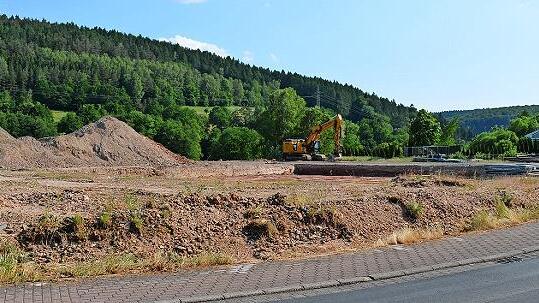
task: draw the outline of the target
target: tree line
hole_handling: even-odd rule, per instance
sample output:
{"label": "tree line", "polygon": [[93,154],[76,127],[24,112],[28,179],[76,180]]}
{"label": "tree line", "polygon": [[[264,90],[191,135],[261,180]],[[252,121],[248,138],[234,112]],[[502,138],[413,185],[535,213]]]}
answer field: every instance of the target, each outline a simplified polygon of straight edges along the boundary
{"label": "tree line", "polygon": [[[15,17],[0,16],[0,126],[16,137],[27,136],[42,137],[71,132],[106,115],[113,115],[126,122],[139,132],[161,143],[173,151],[195,159],[250,159],[279,157],[281,140],[288,137],[305,137],[312,127],[330,119],[337,113],[345,115],[345,133],[342,144],[344,155],[365,155],[385,157],[402,156],[403,146],[446,145],[463,144],[462,120],[454,115],[435,115],[424,110],[417,110],[365,92],[351,86],[291,73],[279,72],[244,64],[230,57],[224,58],[205,52],[190,50],[168,43],[96,28],[91,29],[70,24],[57,24]],[[470,155],[493,154],[511,155],[529,145],[523,137],[527,131],[537,127],[537,116],[522,114],[512,121],[509,129],[499,128],[469,138],[463,149]],[[328,154],[333,150],[333,135],[330,129],[322,134],[322,152]],[[321,107],[314,107],[313,92],[319,89],[323,92]],[[55,121],[51,109],[69,112],[59,121]],[[203,106],[207,111],[202,114],[193,108]]]}
{"label": "tree line", "polygon": [[[65,24],[51,23],[44,21],[1,15],[0,20],[0,46],[4,51],[4,55],[17,56],[18,50],[25,46],[33,49],[42,48],[79,54],[85,54],[155,62],[180,64],[191,67],[200,73],[210,75],[214,78],[236,79],[236,92],[240,91],[239,83],[256,93],[258,89],[253,87],[254,83],[271,85],[283,88],[290,87],[295,89],[300,96],[310,96],[319,88],[327,97],[322,100],[322,107],[331,109],[356,122],[361,120],[366,106],[390,118],[391,125],[396,128],[405,127],[416,111],[413,107],[408,107],[372,93],[368,93],[350,85],[344,85],[334,81],[325,80],[318,77],[308,77],[293,73],[252,66],[230,57],[223,58],[208,52],[187,49],[180,46],[139,36],[124,34],[114,30],[106,30],[97,27],[93,28],[81,27],[71,23]],[[202,94],[208,96],[208,100],[213,100],[216,84],[210,78],[206,87],[198,85]],[[24,57],[17,62],[20,66],[13,71],[24,80],[31,75],[26,75]],[[6,44],[21,45],[13,48],[14,52],[6,54]],[[315,104],[315,98],[305,98],[309,107]],[[220,99],[227,99],[230,95],[221,91]],[[138,79],[123,79],[134,83],[130,85],[137,85]],[[196,93],[183,97],[197,97]],[[142,82],[148,74],[142,74]],[[92,103],[99,100],[92,99],[87,102]]]}

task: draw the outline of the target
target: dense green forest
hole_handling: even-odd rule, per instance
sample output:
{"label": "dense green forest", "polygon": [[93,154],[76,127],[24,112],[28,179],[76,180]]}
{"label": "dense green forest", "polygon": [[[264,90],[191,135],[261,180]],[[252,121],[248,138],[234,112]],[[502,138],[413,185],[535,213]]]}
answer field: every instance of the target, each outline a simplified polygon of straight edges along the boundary
{"label": "dense green forest", "polygon": [[[16,137],[27,136],[42,137],[71,132],[106,115],[112,115],[128,123],[137,131],[161,143],[173,151],[194,159],[250,159],[280,157],[280,142],[286,137],[305,137],[312,127],[328,120],[338,113],[345,117],[345,132],[342,143],[344,155],[366,155],[386,157],[402,156],[404,145],[456,145],[459,138],[474,139],[462,149],[468,156],[483,155],[514,155],[518,151],[529,151],[537,147],[522,137],[526,131],[539,128],[539,117],[527,113],[539,112],[539,107],[515,107],[503,109],[446,112],[436,115],[364,92],[352,86],[317,78],[252,66],[229,57],[223,58],[208,52],[187,49],[174,44],[97,28],[80,27],[73,24],[60,24],[0,15],[0,126]],[[332,153],[332,129],[322,135],[322,153]],[[315,107],[315,91],[321,102],[321,107]],[[61,119],[53,117],[53,110],[62,112]],[[491,129],[493,125],[509,125],[509,129],[501,128]]]}
{"label": "dense green forest", "polygon": [[[308,77],[293,73],[251,66],[229,57],[223,58],[208,52],[187,49],[174,44],[97,28],[80,27],[73,24],[59,24],[8,16],[0,16],[0,38],[4,55],[16,56],[10,67],[11,76],[16,77],[7,84],[21,88],[36,88],[38,71],[28,59],[42,47],[53,51],[51,57],[61,56],[68,53],[56,54],[55,51],[63,51],[81,55],[76,63],[67,59],[72,68],[77,68],[81,61],[95,65],[86,55],[93,56],[116,58],[121,66],[129,58],[137,68],[135,75],[126,67],[119,72],[95,67],[90,70],[82,70],[89,77],[80,81],[104,80],[121,81],[121,86],[126,89],[133,99],[149,100],[157,96],[159,86],[174,86],[164,90],[183,90],[183,94],[175,96],[187,104],[218,103],[227,100],[236,104],[242,104],[246,101],[254,102],[255,97],[249,94],[256,94],[268,85],[293,88],[302,96],[312,96],[319,87],[322,93],[321,106],[338,112],[354,121],[358,121],[364,117],[366,108],[371,107],[378,113],[383,113],[389,117],[393,126],[398,128],[406,126],[415,109],[398,104],[394,101],[364,92],[350,85],[345,85],[315,77]],[[152,65],[167,69],[173,65],[175,70],[182,70],[182,86],[166,81],[167,77],[176,77],[174,73],[159,74],[163,79],[153,79],[154,73],[139,65]],[[114,91],[97,91],[82,102],[87,103],[103,102],[106,97],[114,96]],[[141,80],[143,88],[138,97],[133,91],[129,92],[129,86]],[[35,62],[41,65],[46,64],[53,72],[65,73],[60,67],[51,67],[51,62]],[[77,75],[67,71],[60,79],[53,77],[49,80],[58,80],[69,79]],[[78,97],[75,92],[57,92],[65,98]],[[316,102],[314,98],[307,98],[308,105],[312,106]],[[58,102],[55,106],[70,107]],[[195,71],[185,71],[183,67],[188,67]],[[234,88],[235,95],[229,91]]]}
{"label": "dense green forest", "polygon": [[[97,28],[92,29],[69,24],[59,24],[15,17],[0,16],[0,126],[16,136],[30,135],[40,137],[72,131],[105,115],[113,115],[127,122],[140,132],[156,140],[176,152],[198,159],[274,157],[278,152],[279,141],[286,136],[305,136],[309,129],[339,113],[346,117],[348,139],[344,143],[344,151],[349,154],[380,152],[406,144],[409,121],[417,113],[415,109],[362,91],[355,87],[312,77],[246,65],[230,57],[222,58],[211,53],[188,49],[169,43]],[[248,149],[248,154],[223,154],[211,145],[229,145],[231,140],[254,142],[263,147]],[[281,112],[292,102],[298,98],[302,100],[295,108],[288,108],[295,113],[288,117]],[[70,112],[59,121],[53,120],[51,109]],[[205,115],[201,115],[192,109],[193,106],[214,107]],[[322,139],[327,153],[331,147],[331,134],[327,133]],[[314,108],[314,91],[320,92],[321,108]]]}
{"label": "dense green forest", "polygon": [[496,108],[491,108],[468,110],[464,110],[446,111],[438,113],[443,119],[447,119],[458,118],[460,121],[460,128],[458,132],[458,136],[463,139],[468,140],[480,133],[491,130],[493,127],[498,126],[505,127],[509,126],[510,121],[522,113],[526,112],[530,114],[539,113],[539,105],[528,105],[526,106],[516,106]]}

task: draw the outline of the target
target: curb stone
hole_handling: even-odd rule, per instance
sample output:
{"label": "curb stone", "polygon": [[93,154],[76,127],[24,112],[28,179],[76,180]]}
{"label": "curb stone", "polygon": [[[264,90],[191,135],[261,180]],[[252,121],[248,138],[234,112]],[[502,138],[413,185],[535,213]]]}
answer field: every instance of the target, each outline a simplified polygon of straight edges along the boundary
{"label": "curb stone", "polygon": [[188,302],[201,302],[216,301],[225,299],[229,299],[247,297],[265,294],[273,294],[282,293],[305,290],[310,290],[340,286],[356,284],[372,281],[384,280],[394,278],[429,272],[475,264],[493,262],[515,256],[539,251],[539,245],[521,249],[514,250],[506,253],[498,254],[481,258],[471,258],[458,261],[447,262],[429,266],[425,266],[406,270],[402,270],[383,273],[378,273],[367,276],[319,282],[264,289],[251,291],[230,293],[226,293],[222,295],[193,297],[188,299],[181,299],[181,303]]}

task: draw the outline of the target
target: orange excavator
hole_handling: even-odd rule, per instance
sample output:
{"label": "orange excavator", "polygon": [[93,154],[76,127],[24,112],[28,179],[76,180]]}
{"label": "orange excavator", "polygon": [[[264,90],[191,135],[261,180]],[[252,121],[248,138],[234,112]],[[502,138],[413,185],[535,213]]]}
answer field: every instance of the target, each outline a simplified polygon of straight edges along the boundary
{"label": "orange excavator", "polygon": [[335,145],[333,153],[330,157],[330,160],[335,160],[341,157],[341,140],[344,122],[341,115],[337,114],[335,117],[328,121],[314,127],[305,139],[285,139],[282,144],[282,151],[284,160],[288,161],[295,160],[304,160],[308,161],[312,160],[317,161],[323,161],[328,160],[326,156],[319,153],[320,147],[320,136],[323,131],[332,128],[334,129],[334,143]]}

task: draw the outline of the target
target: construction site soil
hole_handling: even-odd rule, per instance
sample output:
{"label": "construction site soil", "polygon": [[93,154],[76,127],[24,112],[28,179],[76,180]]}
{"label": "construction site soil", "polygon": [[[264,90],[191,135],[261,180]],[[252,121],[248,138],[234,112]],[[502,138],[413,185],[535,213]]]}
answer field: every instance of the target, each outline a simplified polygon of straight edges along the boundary
{"label": "construction site soil", "polygon": [[209,254],[227,255],[235,262],[255,262],[259,260],[310,256],[358,249],[401,242],[395,235],[405,230],[436,231],[431,238],[464,233],[478,214],[485,211],[495,212],[501,200],[512,209],[532,208],[539,204],[539,178],[520,176],[484,179],[439,175],[405,175],[397,177],[374,177],[293,175],[294,165],[270,161],[236,161],[192,162],[171,153],[152,141],[135,133],[126,125],[112,118],[105,118],[72,134],[43,140],[15,139],[4,133],[0,137],[0,162],[4,169],[0,169],[0,241],[18,246],[25,254],[26,261],[42,266],[54,266],[98,260],[112,256],[131,255],[144,259],[158,254],[186,258]]}
{"label": "construction site soil", "polygon": [[[159,253],[190,257],[206,253],[216,253],[229,256],[236,262],[292,257],[302,257],[387,244],[388,237],[405,229],[436,229],[443,235],[455,235],[464,232],[476,213],[485,210],[494,210],[500,197],[511,196],[511,207],[518,208],[536,205],[539,194],[539,179],[524,177],[509,177],[487,180],[466,179],[438,176],[432,177],[414,176],[394,178],[378,178],[278,175],[274,174],[263,176],[228,175],[200,178],[197,171],[206,164],[185,164],[181,171],[125,170],[120,173],[113,168],[109,175],[104,168],[95,172],[59,169],[18,171],[0,170],[0,236],[2,240],[14,243],[28,253],[29,258],[38,264],[66,264],[94,260],[112,255],[132,254],[143,259]],[[270,164],[237,162],[227,164],[243,171]],[[423,209],[421,214],[411,214],[407,208],[408,203],[419,203]]]}

